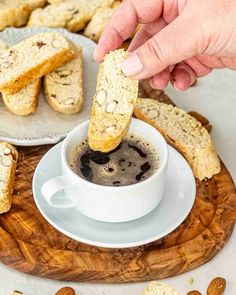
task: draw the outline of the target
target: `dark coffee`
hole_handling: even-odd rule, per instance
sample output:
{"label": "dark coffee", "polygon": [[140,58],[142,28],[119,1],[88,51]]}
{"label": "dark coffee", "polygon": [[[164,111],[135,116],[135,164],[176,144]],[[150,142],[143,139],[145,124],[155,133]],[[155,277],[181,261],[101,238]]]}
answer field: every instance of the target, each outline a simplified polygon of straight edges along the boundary
{"label": "dark coffee", "polygon": [[159,156],[157,150],[149,143],[138,136],[128,135],[116,149],[108,153],[103,153],[91,150],[88,145],[87,139],[84,141],[75,148],[71,156],[70,164],[74,172],[88,181],[98,184],[108,186],[122,186],[134,184],[142,181],[153,175],[159,169]]}

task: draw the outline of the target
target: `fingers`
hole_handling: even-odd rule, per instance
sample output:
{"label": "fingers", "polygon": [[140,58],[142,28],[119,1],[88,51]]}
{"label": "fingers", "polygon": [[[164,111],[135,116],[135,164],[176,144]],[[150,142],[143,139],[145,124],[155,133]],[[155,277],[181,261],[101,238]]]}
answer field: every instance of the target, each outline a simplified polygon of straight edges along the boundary
{"label": "fingers", "polygon": [[201,44],[201,40],[202,36],[199,28],[185,16],[182,15],[164,28],[152,38],[132,53],[127,60],[123,63],[122,68],[124,74],[135,79],[145,79],[154,76],[162,71],[169,66],[178,63],[195,55],[200,53],[201,49],[198,45]]}
{"label": "fingers", "polygon": [[105,28],[101,36],[98,44],[94,52],[94,58],[97,62],[101,62],[105,54],[110,51],[120,47],[124,40],[130,37],[137,27],[138,23],[146,23],[153,22],[154,20],[159,18],[162,12],[163,0],[150,0],[146,1],[140,0],[125,0],[113,14]]}
{"label": "fingers", "polygon": [[131,53],[132,52],[149,40],[152,37],[164,28],[167,24],[163,19],[164,18],[160,18],[149,24],[142,25],[141,27],[132,40],[128,49]]}
{"label": "fingers", "polygon": [[170,72],[169,68],[167,68],[160,73],[151,78],[150,81],[151,87],[155,89],[165,89],[167,86],[170,80]]}
{"label": "fingers", "polygon": [[176,66],[171,74],[171,82],[176,89],[183,90],[187,90],[193,83],[196,79],[196,75],[192,68],[183,62],[176,65]]}

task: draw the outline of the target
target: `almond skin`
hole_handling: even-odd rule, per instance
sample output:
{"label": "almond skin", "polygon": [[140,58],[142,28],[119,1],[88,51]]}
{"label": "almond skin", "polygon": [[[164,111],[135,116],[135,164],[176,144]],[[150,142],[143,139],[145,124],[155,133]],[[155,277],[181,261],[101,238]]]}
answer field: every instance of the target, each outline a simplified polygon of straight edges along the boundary
{"label": "almond skin", "polygon": [[207,291],[207,295],[219,295],[223,294],[224,291],[226,286],[226,281],[225,279],[220,277],[217,277],[213,279],[209,285]]}
{"label": "almond skin", "polygon": [[186,294],[189,295],[202,295],[199,291],[195,290],[191,290],[193,291],[190,291]]}
{"label": "almond skin", "polygon": [[75,292],[73,288],[68,287],[65,287],[61,288],[61,289],[57,291],[55,295],[75,295]]}

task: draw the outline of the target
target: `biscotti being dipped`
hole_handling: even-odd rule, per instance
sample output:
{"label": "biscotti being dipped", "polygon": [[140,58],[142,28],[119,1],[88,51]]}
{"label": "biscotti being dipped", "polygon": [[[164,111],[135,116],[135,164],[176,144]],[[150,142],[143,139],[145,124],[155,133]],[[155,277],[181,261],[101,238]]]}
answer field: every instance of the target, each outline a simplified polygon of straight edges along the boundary
{"label": "biscotti being dipped", "polygon": [[4,53],[0,55],[0,92],[3,92],[7,94],[14,94],[32,82],[38,79],[52,71],[56,68],[61,66],[75,57],[74,46],[71,42],[61,35],[56,33],[40,33],[22,41],[4,52]]}
{"label": "biscotti being dipped", "polygon": [[[5,104],[8,109],[8,110],[17,115],[24,116],[29,115],[35,112],[37,106],[39,93],[40,91],[40,79],[37,79],[37,80],[33,82],[27,86],[16,93],[11,95],[4,93],[2,93],[2,97]],[[2,40],[0,38],[0,54],[4,52],[8,47],[6,43]]]}
{"label": "biscotti being dipped", "polygon": [[168,104],[162,103],[152,99],[138,99],[137,103],[135,106],[134,113],[136,117],[150,124],[161,132],[167,141],[169,143],[178,149],[185,157],[188,161],[196,178],[202,180],[206,178],[209,179],[214,175],[219,173],[221,169],[220,162],[214,147],[212,143],[211,138],[207,130],[203,127],[201,123],[183,110]]}
{"label": "biscotti being dipped", "polygon": [[82,64],[83,60],[82,53],[82,48],[77,47],[76,58],[61,67],[50,73],[44,77],[44,90],[45,96],[50,106],[56,111],[66,114],[73,114],[77,113],[81,110],[83,102]]}
{"label": "biscotti being dipped", "polygon": [[18,159],[18,154],[17,150],[13,146],[8,143],[4,142],[0,142],[0,214],[7,212],[11,208],[12,200],[12,195],[14,188],[14,179],[15,177],[16,167]]}
{"label": "biscotti being dipped", "polygon": [[121,63],[128,57],[128,53],[122,49],[113,51],[106,55],[103,62],[101,63],[97,80],[96,94],[95,95],[92,110],[88,134],[88,143],[93,150],[104,152],[108,152],[116,148],[120,143],[127,133],[135,104],[138,96],[138,81],[127,78],[122,72],[121,67]]}

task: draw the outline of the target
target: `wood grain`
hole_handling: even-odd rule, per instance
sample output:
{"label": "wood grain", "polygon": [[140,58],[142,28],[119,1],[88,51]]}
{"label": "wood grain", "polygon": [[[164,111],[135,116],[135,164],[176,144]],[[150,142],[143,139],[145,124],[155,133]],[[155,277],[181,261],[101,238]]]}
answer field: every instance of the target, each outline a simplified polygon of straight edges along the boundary
{"label": "wood grain", "polygon": [[[223,163],[221,173],[208,181],[197,182],[197,190],[196,199],[192,211],[183,223],[174,231],[162,239],[143,246],[127,249],[108,249],[91,246],[75,241],[65,236],[48,224],[38,211],[34,202],[31,189],[32,176],[39,161],[42,157],[51,147],[51,145],[38,147],[25,147],[19,148],[20,157],[19,166],[16,178],[12,210],[0,216],[0,261],[6,265],[19,271],[33,275],[61,280],[96,282],[103,283],[135,282],[139,281],[159,279],[176,275],[196,268],[213,258],[223,247],[230,237],[234,227],[236,216],[236,197],[235,186],[229,173]],[[168,103],[173,103],[163,92],[153,92],[149,95],[147,83],[142,90],[143,95],[159,99]]]}

